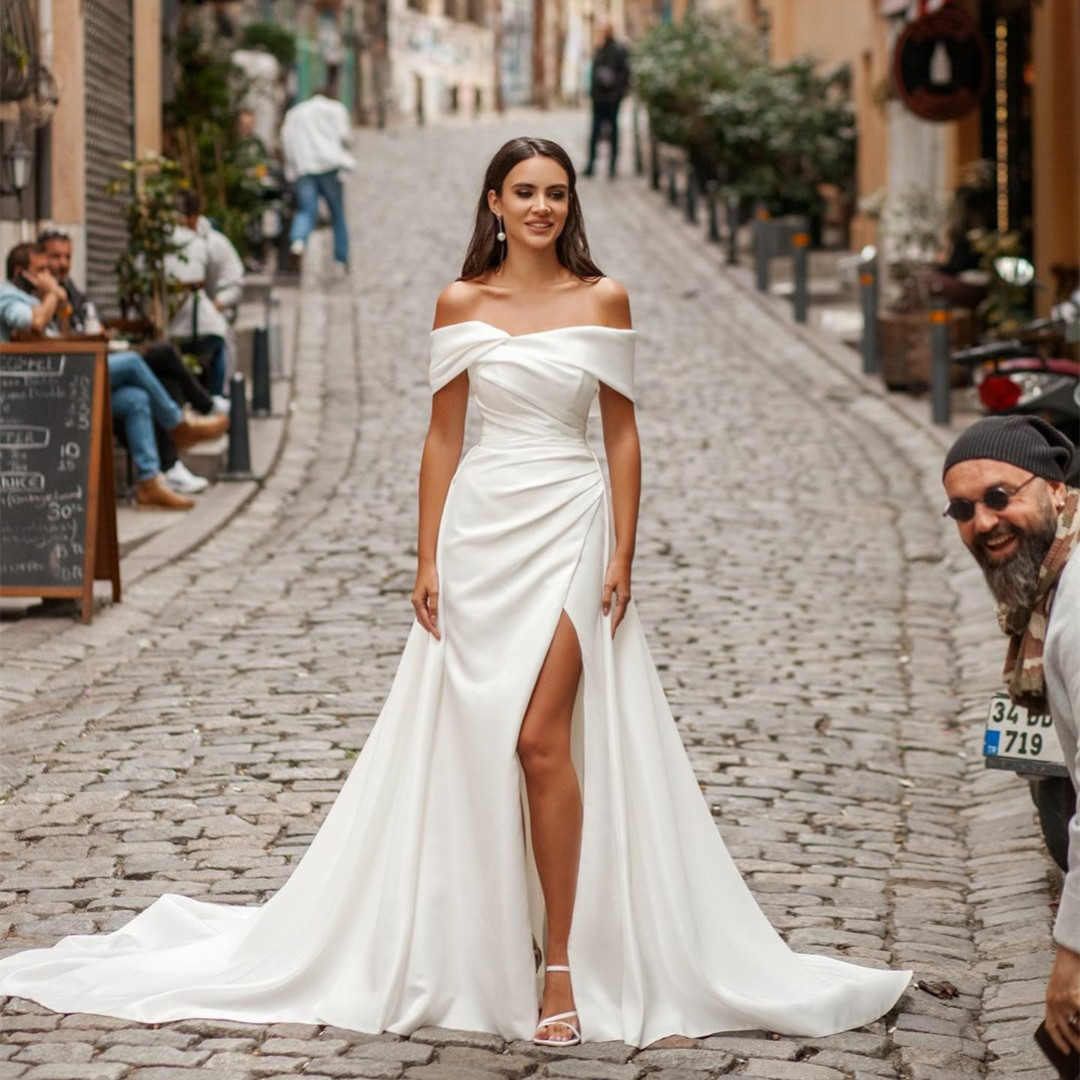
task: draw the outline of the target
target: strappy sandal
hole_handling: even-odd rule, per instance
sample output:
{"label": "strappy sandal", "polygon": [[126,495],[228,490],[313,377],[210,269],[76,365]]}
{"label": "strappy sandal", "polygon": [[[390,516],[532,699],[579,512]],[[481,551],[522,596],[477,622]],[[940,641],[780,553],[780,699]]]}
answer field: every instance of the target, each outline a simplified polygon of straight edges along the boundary
{"label": "strappy sandal", "polygon": [[[537,1025],[536,1032],[547,1026],[559,1026],[568,1029],[571,1033],[571,1039],[562,1039],[540,1038],[534,1034],[533,1043],[540,1046],[557,1047],[571,1047],[581,1044],[581,1033],[578,1027],[569,1022],[570,1018],[578,1017],[578,1011],[574,1010],[541,1018]],[[545,972],[570,972],[570,967],[562,965],[549,965],[545,968]]]}

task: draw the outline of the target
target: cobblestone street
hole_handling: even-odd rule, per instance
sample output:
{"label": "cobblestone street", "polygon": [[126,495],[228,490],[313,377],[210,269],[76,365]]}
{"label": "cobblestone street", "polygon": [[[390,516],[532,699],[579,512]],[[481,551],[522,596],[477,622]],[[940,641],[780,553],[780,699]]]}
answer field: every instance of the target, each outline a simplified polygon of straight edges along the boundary
{"label": "cobblestone street", "polygon": [[[423,1030],[407,1040],[314,1026],[185,1021],[150,1028],[94,1015],[59,1016],[23,999],[4,1003],[0,1080],[239,1080],[276,1076],[466,1080],[549,1076],[609,1080],[705,1080],[720,1076],[814,1080],[1051,1078],[1033,1041],[1049,966],[1052,875],[1022,782],[982,768],[979,723],[1004,650],[981,577],[941,513],[941,439],[772,313],[644,181],[630,175],[628,154],[619,181],[583,180],[581,194],[596,261],[629,288],[638,332],[638,412],[646,468],[634,595],[683,737],[718,825],[763,909],[794,948],[917,971],[897,1010],[869,1028],[824,1039],[771,1038],[761,1031],[699,1040],[674,1037],[643,1051],[606,1043],[553,1052],[476,1033]],[[412,618],[417,463],[428,414],[427,337],[437,290],[458,273],[486,158],[510,134],[552,135],[580,159],[587,134],[584,114],[556,113],[418,131],[360,132],[349,196],[354,255],[351,281],[324,285],[325,234],[305,266],[292,415],[279,465],[250,505],[194,554],[142,580],[86,627],[60,621],[46,643],[4,634],[1,890],[8,951],[120,926],[165,891],[254,905],[271,896],[303,853],[377,716]]]}

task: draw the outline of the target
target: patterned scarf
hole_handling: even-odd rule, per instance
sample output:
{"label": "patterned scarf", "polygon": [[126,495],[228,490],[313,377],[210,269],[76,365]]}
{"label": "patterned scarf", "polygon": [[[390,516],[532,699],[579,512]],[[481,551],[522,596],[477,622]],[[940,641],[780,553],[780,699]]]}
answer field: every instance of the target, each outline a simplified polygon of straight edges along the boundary
{"label": "patterned scarf", "polygon": [[1012,607],[999,605],[997,615],[1002,632],[1010,636],[1004,672],[1006,687],[1012,700],[1035,714],[1044,714],[1048,711],[1043,663],[1043,654],[1050,612],[1059,579],[1070,557],[1080,544],[1080,489],[1069,487],[1066,491],[1066,500],[1058,519],[1056,534],[1039,570],[1035,595],[1029,607]]}

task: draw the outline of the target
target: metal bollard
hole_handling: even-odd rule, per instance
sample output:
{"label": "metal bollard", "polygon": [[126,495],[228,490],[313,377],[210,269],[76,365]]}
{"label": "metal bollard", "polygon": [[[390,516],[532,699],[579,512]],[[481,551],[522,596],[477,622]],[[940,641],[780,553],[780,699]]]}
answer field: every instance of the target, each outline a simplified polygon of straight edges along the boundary
{"label": "metal bollard", "polygon": [[[270,378],[279,380],[285,373],[285,337],[280,320],[272,313],[266,327],[270,330]],[[270,302],[270,311],[281,307],[281,300],[274,296]]]}
{"label": "metal bollard", "polygon": [[661,190],[661,168],[657,141],[655,137],[650,136],[650,186],[655,191]]}
{"label": "metal bollard", "polygon": [[276,323],[272,323],[269,328],[270,369],[272,378],[281,378],[284,374],[283,336],[282,327]]}
{"label": "metal bollard", "polygon": [[951,419],[950,324],[950,312],[942,297],[934,296],[930,312],[931,332],[931,399],[932,419],[935,424],[948,425]]}
{"label": "metal bollard", "polygon": [[794,318],[797,323],[807,323],[808,295],[808,261],[810,238],[809,232],[799,231],[793,234],[791,240],[793,247],[794,273]]}
{"label": "metal bollard", "polygon": [[753,230],[753,248],[755,263],[756,286],[759,292],[768,292],[770,281],[769,250],[770,240],[769,230],[771,228],[768,211],[763,208],[759,207],[756,212]]}
{"label": "metal bollard", "polygon": [[252,416],[259,418],[267,417],[272,413],[269,332],[267,328],[255,328],[253,335],[252,368]]}
{"label": "metal bollard", "polygon": [[878,299],[878,268],[876,251],[873,247],[864,248],[859,268],[859,283],[861,307],[863,319],[862,354],[864,375],[878,374],[880,370],[878,350],[878,326],[877,321]]}
{"label": "metal bollard", "polygon": [[740,202],[737,196],[729,195],[726,200],[726,217],[728,240],[727,265],[737,265],[739,260],[738,255],[738,237]]}
{"label": "metal bollard", "polygon": [[243,481],[256,479],[251,471],[250,448],[247,415],[246,390],[244,376],[238,372],[233,375],[230,381],[230,415],[227,470],[219,475],[219,479],[227,481]]}
{"label": "metal bollard", "polygon": [[668,168],[668,201],[670,205],[677,206],[678,202],[678,167],[676,162],[670,161]]}
{"label": "metal bollard", "polygon": [[698,224],[698,178],[693,167],[688,164],[685,198],[685,212],[686,220],[692,224]]}
{"label": "metal bollard", "polygon": [[635,174],[639,176],[644,175],[644,163],[642,142],[639,121],[639,101],[635,98],[633,105],[633,111],[632,115],[633,123],[633,144],[634,164]]}
{"label": "metal bollard", "polygon": [[719,243],[721,239],[718,212],[718,184],[716,180],[711,179],[706,182],[705,186],[707,205],[708,240],[713,243]]}

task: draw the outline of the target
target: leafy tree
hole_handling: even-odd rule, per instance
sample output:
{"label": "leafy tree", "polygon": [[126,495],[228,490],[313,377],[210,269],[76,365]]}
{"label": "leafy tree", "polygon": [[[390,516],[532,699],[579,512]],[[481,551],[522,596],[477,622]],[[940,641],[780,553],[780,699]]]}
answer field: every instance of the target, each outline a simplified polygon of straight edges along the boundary
{"label": "leafy tree", "polygon": [[726,14],[689,16],[680,24],[666,23],[652,27],[635,49],[633,68],[636,91],[648,109],[651,131],[659,141],[686,148],[703,179],[715,174],[720,165],[713,123],[706,112],[711,96],[735,90],[747,68],[753,64],[757,46],[751,34]]}
{"label": "leafy tree", "polygon": [[635,57],[638,93],[647,106],[653,131],[659,139],[685,149],[701,180],[717,179],[739,196],[765,204],[772,213],[820,211],[822,185],[833,184],[850,193],[854,177],[856,136],[848,70],[844,67],[823,74],[809,58],[800,58],[782,65],[769,65],[746,30],[726,17],[687,18],[682,24],[657,27],[642,40]]}
{"label": "leafy tree", "polygon": [[294,35],[284,28],[271,23],[253,23],[245,27],[243,37],[245,46],[254,48],[263,47],[274,56],[283,68],[288,69],[293,65],[296,55],[296,40]]}

